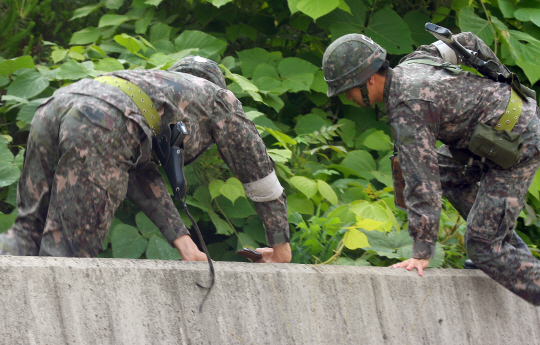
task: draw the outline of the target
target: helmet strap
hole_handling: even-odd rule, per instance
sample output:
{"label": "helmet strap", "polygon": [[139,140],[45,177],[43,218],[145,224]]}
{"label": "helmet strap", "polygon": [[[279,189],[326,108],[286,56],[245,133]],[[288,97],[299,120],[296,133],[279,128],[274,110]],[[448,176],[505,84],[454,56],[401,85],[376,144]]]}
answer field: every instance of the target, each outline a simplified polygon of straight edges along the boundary
{"label": "helmet strap", "polygon": [[367,86],[367,84],[365,84],[359,87],[360,89],[363,101],[366,107],[371,107],[371,104],[369,98],[369,92]]}

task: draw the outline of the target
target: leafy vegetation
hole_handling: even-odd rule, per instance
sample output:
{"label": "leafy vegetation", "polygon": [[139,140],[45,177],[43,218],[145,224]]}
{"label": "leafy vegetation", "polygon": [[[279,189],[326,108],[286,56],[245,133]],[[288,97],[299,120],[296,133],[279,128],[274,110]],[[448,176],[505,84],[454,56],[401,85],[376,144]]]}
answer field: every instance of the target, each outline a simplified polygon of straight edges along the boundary
{"label": "leafy vegetation", "polygon": [[[81,0],[68,2],[0,0],[0,148],[0,232],[9,229],[16,216],[16,184],[19,177],[28,130],[36,107],[57,89],[80,79],[122,69],[166,69],[183,56],[195,54],[216,60],[224,72],[230,89],[241,99],[247,116],[254,121],[276,165],[276,171],[287,193],[294,262],[357,265],[388,265],[411,255],[412,241],[407,232],[407,216],[394,207],[389,156],[392,150],[391,134],[380,107],[362,109],[342,97],[329,99],[321,68],[322,53],[332,40],[351,32],[363,33],[380,43],[390,54],[391,65],[420,45],[433,43],[434,38],[423,30],[424,23],[430,21],[450,28],[453,32],[472,31],[482,38],[524,83],[540,92],[540,2],[529,0],[444,1],[304,0],[132,0]],[[240,183],[230,172],[213,148],[186,169],[189,187],[187,202],[207,241],[213,258],[217,260],[242,260],[234,252],[241,247],[256,248],[265,244],[264,229]],[[118,210],[101,256],[162,259],[179,259],[178,255],[165,241],[155,226],[126,200]],[[466,223],[449,203],[445,201],[439,231],[439,243],[431,267],[461,267],[466,257],[463,240]],[[533,249],[539,243],[540,177],[536,177],[528,195],[527,205],[518,222],[518,229]],[[181,212],[186,225],[191,226],[189,219]]]}

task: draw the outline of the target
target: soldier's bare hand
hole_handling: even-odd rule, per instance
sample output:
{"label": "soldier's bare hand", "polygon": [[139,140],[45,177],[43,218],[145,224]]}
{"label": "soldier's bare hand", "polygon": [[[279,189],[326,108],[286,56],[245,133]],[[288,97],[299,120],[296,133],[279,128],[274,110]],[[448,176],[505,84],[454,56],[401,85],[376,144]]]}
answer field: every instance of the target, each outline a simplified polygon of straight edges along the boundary
{"label": "soldier's bare hand", "polygon": [[262,258],[255,262],[258,263],[288,263],[291,261],[292,257],[291,249],[289,243],[284,244],[275,246],[272,248],[257,248],[256,251],[262,254]]}
{"label": "soldier's bare hand", "polygon": [[413,270],[411,269],[416,268],[419,276],[423,276],[423,270],[428,267],[429,263],[429,259],[409,259],[404,261],[390,266],[390,267],[395,268],[401,268],[405,267],[408,271]]}
{"label": "soldier's bare hand", "polygon": [[200,251],[189,235],[183,235],[175,239],[174,244],[177,249],[182,257],[183,261],[206,261],[207,257],[204,253]]}

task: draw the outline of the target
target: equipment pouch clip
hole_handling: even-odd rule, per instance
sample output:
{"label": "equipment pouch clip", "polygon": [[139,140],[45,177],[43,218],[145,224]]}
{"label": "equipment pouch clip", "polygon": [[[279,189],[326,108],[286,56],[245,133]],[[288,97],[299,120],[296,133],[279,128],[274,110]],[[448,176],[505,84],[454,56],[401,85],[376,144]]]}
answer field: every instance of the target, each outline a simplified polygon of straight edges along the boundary
{"label": "equipment pouch clip", "polygon": [[496,164],[504,169],[509,169],[516,162],[519,157],[523,147],[523,139],[520,134],[514,133],[507,130],[497,130],[483,123],[479,123],[476,127],[471,137],[469,145],[469,150],[474,154],[487,159]]}
{"label": "equipment pouch clip", "polygon": [[161,131],[158,137],[153,138],[155,153],[165,170],[173,191],[175,198],[181,201],[184,197],[186,192],[187,186],[186,180],[184,174],[184,168],[183,143],[185,136],[189,134],[186,127],[183,122],[177,122],[171,129],[169,126],[165,126]]}

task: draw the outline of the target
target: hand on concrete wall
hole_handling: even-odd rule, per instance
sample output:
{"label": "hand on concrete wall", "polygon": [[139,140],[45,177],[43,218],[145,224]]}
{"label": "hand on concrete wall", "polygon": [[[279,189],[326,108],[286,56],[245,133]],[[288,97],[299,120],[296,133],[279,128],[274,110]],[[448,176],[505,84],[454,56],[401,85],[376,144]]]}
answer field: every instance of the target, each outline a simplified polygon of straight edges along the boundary
{"label": "hand on concrete wall", "polygon": [[291,248],[289,242],[281,245],[277,245],[272,248],[257,248],[256,251],[262,254],[262,258],[255,263],[289,263],[292,258]]}
{"label": "hand on concrete wall", "polygon": [[390,267],[395,268],[400,268],[404,267],[408,270],[415,268],[417,269],[418,273],[419,276],[423,276],[423,270],[428,267],[429,263],[429,259],[409,259],[404,261],[390,266]]}
{"label": "hand on concrete wall", "polygon": [[177,249],[182,257],[183,261],[207,261],[207,256],[202,252],[198,248],[189,235],[186,234],[179,237],[174,241],[174,244]]}

